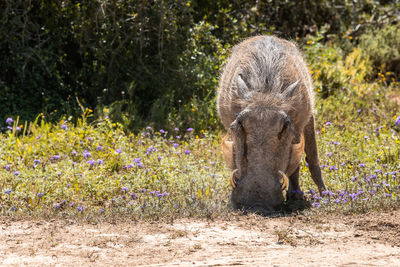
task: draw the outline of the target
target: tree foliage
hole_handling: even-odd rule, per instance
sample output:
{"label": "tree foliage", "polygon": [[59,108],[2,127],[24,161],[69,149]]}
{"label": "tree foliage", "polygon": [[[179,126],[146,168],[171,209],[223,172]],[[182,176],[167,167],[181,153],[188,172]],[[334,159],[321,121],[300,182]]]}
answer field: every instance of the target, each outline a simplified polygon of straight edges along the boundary
{"label": "tree foliage", "polygon": [[314,33],[323,26],[327,27],[326,35],[340,36],[344,34],[359,35],[373,28],[398,20],[398,1],[351,0],[319,1],[239,0],[235,1],[173,0],[114,1],[110,0],[57,1],[1,0],[0,5],[1,14],[0,23],[0,92],[1,118],[11,115],[19,115],[23,119],[31,119],[41,112],[56,120],[61,114],[76,115],[80,110],[79,104],[100,111],[105,106],[111,107],[111,117],[131,129],[139,128],[150,122],[160,127],[187,127],[196,125],[202,128],[217,126],[214,101],[219,71],[232,45],[251,35],[272,33],[287,38],[292,39]]}

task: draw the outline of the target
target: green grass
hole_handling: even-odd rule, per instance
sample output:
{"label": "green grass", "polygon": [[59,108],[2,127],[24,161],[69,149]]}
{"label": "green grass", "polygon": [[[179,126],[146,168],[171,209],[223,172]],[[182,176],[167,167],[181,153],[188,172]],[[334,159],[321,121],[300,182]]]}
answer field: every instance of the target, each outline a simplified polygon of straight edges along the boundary
{"label": "green grass", "polygon": [[228,173],[222,161],[218,143],[219,137],[204,132],[201,138],[186,130],[173,133],[162,133],[149,128],[137,135],[126,135],[121,129],[120,125],[114,124],[107,119],[97,121],[90,124],[86,123],[87,110],[76,126],[64,120],[57,125],[44,122],[41,118],[20,131],[16,131],[17,124],[15,121],[13,129],[0,136],[1,143],[0,176],[0,211],[2,215],[22,214],[36,216],[88,217],[93,216],[113,217],[117,214],[133,219],[184,216],[206,216],[226,210],[229,192]]}
{"label": "green grass", "polygon": [[[4,216],[55,217],[90,220],[143,219],[153,219],[187,217],[213,217],[231,213],[228,203],[231,188],[229,182],[230,173],[223,162],[219,144],[223,133],[206,131],[201,129],[194,131],[183,129],[168,133],[158,129],[144,129],[138,134],[127,134],[121,125],[111,122],[108,118],[108,109],[103,110],[104,116],[93,121],[91,110],[86,109],[76,124],[65,118],[57,124],[47,122],[45,117],[40,116],[33,122],[20,125],[17,118],[7,124],[9,128],[0,135],[0,214]],[[312,181],[305,163],[301,167],[301,186],[310,205],[309,211],[348,213],[361,212],[398,206],[400,197],[400,127],[394,124],[399,115],[398,105],[388,99],[388,95],[400,95],[396,80],[388,81],[383,74],[372,79],[370,75],[372,66],[362,50],[357,48],[345,57],[337,47],[320,43],[318,39],[311,39],[304,48],[313,75],[318,96],[316,100],[317,135],[322,172],[329,190],[321,197],[313,191],[317,188]]]}
{"label": "green grass", "polygon": [[[64,119],[58,124],[47,123],[41,118],[16,130],[18,123],[14,122],[13,129],[0,136],[0,185],[1,191],[0,196],[1,214],[12,216],[55,217],[91,219],[95,218],[112,219],[151,219],[185,217],[209,217],[229,213],[228,203],[230,194],[229,173],[223,161],[219,147],[220,136],[202,131],[200,138],[191,131],[182,130],[175,133],[162,133],[158,130],[146,129],[139,134],[125,134],[118,125],[105,118],[88,124],[86,118],[90,112],[86,111],[76,126]],[[356,111],[345,120],[328,122],[319,117],[317,136],[324,178],[332,196],[326,196],[320,200],[318,196],[309,191],[315,188],[306,166],[302,164],[301,177],[302,189],[315,208],[344,212],[365,211],[398,205],[400,195],[399,153],[400,138],[392,117],[383,110],[387,106],[383,106],[371,107]],[[363,191],[353,201],[351,195]]]}

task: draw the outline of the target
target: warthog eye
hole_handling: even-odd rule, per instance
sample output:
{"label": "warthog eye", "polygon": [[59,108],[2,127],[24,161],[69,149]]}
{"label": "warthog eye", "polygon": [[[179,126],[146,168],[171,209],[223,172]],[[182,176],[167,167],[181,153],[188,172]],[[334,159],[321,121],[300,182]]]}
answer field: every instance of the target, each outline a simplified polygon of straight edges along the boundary
{"label": "warthog eye", "polygon": [[278,139],[281,139],[283,134],[284,134],[284,133],[289,127],[291,122],[290,121],[288,118],[285,118],[282,129],[281,130],[278,135]]}

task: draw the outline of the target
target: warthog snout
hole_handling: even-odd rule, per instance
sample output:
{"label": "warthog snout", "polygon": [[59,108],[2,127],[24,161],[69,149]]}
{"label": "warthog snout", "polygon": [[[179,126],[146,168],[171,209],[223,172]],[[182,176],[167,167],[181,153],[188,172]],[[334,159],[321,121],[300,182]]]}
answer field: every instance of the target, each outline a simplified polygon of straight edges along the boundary
{"label": "warthog snout", "polygon": [[279,179],[279,177],[272,177],[267,175],[263,177],[263,180],[282,180],[282,183],[277,183],[271,187],[265,187],[265,184],[257,182],[260,180],[259,177],[251,176],[242,177],[242,178],[238,180],[235,186],[232,191],[231,199],[231,203],[234,208],[252,211],[270,212],[278,208],[284,202],[283,190],[286,186],[288,182],[286,175],[284,177],[286,178]]}

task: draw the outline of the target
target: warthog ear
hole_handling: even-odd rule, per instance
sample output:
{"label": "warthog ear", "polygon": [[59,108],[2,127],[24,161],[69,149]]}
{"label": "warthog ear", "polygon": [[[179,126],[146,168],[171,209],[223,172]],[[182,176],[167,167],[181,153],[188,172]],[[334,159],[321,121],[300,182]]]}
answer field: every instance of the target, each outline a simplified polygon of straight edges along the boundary
{"label": "warthog ear", "polygon": [[249,92],[249,88],[245,81],[244,81],[242,76],[240,73],[237,77],[237,85],[238,93],[241,97],[246,98]]}
{"label": "warthog ear", "polygon": [[243,126],[244,121],[246,116],[247,111],[243,111],[239,113],[235,120],[231,125],[230,128],[233,141],[233,152],[234,156],[233,163],[233,169],[238,169],[237,176],[241,177],[246,170],[247,165],[246,152],[246,137],[245,130]]}
{"label": "warthog ear", "polygon": [[287,98],[292,96],[299,82],[299,80],[297,80],[297,81],[288,86],[282,94],[283,98]]}

